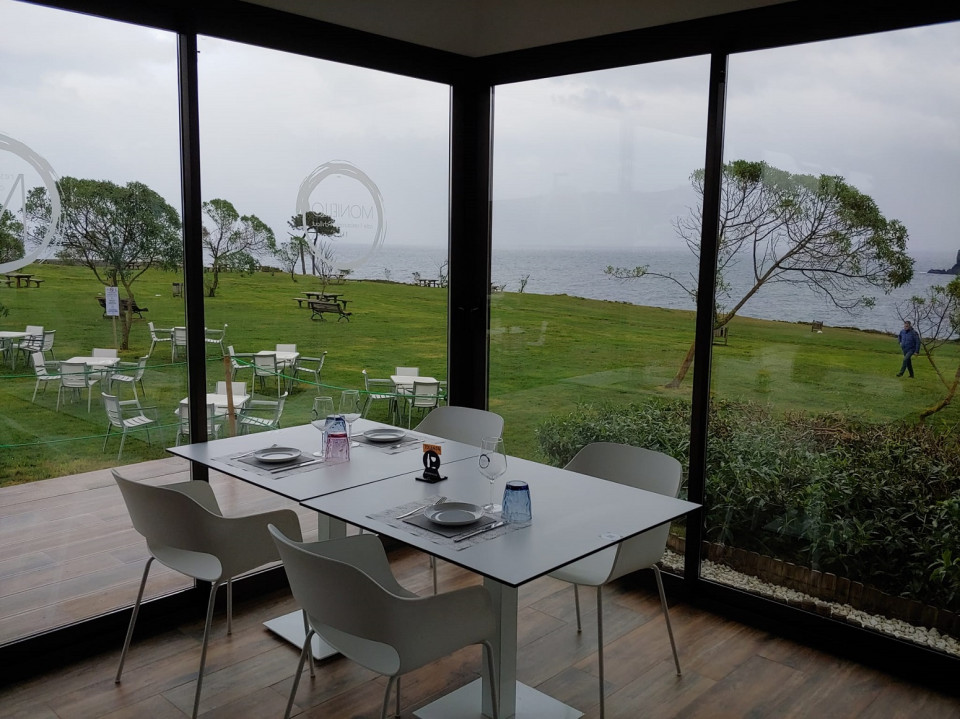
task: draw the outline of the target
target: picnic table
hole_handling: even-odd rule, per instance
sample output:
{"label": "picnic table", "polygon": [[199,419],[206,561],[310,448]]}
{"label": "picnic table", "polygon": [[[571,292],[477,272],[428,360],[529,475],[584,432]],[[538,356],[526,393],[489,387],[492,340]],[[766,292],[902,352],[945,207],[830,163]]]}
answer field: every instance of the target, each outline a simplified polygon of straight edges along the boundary
{"label": "picnic table", "polygon": [[25,273],[14,272],[10,273],[3,273],[6,279],[6,283],[8,287],[13,287],[15,282],[16,288],[26,287],[30,287],[31,281],[37,289],[44,280],[36,277],[31,273]]}
{"label": "picnic table", "polygon": [[345,310],[349,301],[341,298],[343,297],[343,293],[335,293],[324,291],[305,291],[303,294],[309,299],[340,303]]}
{"label": "picnic table", "polygon": [[441,280],[437,279],[417,278],[415,281],[418,286],[425,287],[438,287]]}

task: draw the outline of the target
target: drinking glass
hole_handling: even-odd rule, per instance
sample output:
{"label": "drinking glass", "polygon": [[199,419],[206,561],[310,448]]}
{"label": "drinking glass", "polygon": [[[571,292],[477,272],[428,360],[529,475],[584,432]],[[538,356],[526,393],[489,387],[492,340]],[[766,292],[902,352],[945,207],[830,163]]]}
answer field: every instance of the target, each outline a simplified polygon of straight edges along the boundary
{"label": "drinking glass", "polygon": [[350,436],[352,437],[353,433],[352,429],[354,421],[360,417],[362,412],[362,408],[359,390],[344,390],[341,394],[340,401],[339,412],[348,423]]}
{"label": "drinking glass", "polygon": [[502,508],[494,502],[494,485],[496,480],[506,472],[507,464],[502,437],[483,437],[481,441],[481,453],[478,459],[479,470],[490,482],[490,502],[482,507],[485,512],[498,512]]}
{"label": "drinking glass", "polygon": [[313,452],[313,456],[324,457],[325,433],[329,416],[334,415],[334,405],[333,398],[328,396],[321,396],[314,399],[312,411],[313,420],[310,423],[321,432],[321,438],[320,451]]}

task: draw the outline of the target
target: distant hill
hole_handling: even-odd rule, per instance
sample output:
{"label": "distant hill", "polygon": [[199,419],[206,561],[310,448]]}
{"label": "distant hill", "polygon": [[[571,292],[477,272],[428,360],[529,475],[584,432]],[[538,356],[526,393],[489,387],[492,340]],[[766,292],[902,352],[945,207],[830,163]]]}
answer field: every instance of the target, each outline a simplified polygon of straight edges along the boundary
{"label": "distant hill", "polygon": [[933,274],[943,274],[960,275],[960,251],[958,251],[957,256],[956,262],[952,268],[948,269],[932,269],[928,270],[928,273]]}

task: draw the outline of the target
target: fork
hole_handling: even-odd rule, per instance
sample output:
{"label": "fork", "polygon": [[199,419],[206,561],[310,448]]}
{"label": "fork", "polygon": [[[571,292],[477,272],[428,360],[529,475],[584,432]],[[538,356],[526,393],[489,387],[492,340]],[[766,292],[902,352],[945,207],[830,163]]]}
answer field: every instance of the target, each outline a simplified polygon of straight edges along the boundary
{"label": "fork", "polygon": [[446,501],[447,497],[445,496],[440,496],[436,501],[431,504],[427,505],[423,505],[405,513],[394,518],[397,519],[402,519],[413,515],[424,510],[429,507],[438,505]]}

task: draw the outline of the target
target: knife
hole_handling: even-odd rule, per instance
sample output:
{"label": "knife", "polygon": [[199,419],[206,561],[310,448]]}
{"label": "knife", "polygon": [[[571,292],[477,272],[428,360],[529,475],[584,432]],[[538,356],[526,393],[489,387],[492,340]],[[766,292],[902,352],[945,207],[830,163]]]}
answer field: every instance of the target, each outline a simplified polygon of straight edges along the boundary
{"label": "knife", "polygon": [[303,462],[292,467],[287,466],[285,467],[279,467],[268,471],[272,474],[276,473],[298,469],[301,467],[323,462],[324,461],[322,458],[304,462]]}
{"label": "knife", "polygon": [[484,532],[499,528],[507,524],[507,522],[501,520],[485,526],[479,529],[463,534],[459,535],[454,538],[454,542],[459,542]]}

